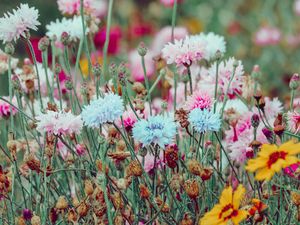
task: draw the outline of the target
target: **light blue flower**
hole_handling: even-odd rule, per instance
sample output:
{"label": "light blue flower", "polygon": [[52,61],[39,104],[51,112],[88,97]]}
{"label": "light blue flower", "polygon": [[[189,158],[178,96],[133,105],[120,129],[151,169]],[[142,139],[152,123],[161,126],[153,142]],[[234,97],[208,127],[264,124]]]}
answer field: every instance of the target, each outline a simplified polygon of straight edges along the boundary
{"label": "light blue flower", "polygon": [[82,111],[81,116],[86,126],[96,128],[103,124],[108,122],[112,122],[118,118],[123,114],[124,108],[123,101],[121,97],[112,93],[108,93],[110,94],[106,94],[103,98],[95,99],[97,100],[92,100],[89,105],[85,106]]}
{"label": "light blue flower", "polygon": [[189,116],[188,120],[197,132],[202,133],[204,133],[210,131],[218,131],[220,128],[221,124],[220,115],[216,113],[214,114],[213,112],[206,109],[202,110],[198,108],[194,108],[189,114]]}
{"label": "light blue flower", "polygon": [[140,142],[145,146],[152,144],[150,143],[156,144],[163,148],[167,145],[172,143],[173,139],[176,134],[176,124],[172,118],[170,117],[166,117],[159,115],[157,116],[150,116],[147,120],[143,119],[136,122],[133,128],[133,135],[134,139]]}

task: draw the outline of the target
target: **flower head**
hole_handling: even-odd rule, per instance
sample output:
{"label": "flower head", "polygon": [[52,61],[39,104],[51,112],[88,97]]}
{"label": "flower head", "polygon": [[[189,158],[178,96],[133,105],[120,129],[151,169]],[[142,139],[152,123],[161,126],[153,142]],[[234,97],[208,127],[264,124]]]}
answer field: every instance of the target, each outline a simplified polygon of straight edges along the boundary
{"label": "flower head", "polygon": [[215,115],[213,112],[206,109],[202,110],[198,108],[194,108],[189,114],[189,116],[188,120],[192,125],[196,131],[200,133],[204,133],[210,131],[217,131],[220,129],[221,123],[221,122],[219,114],[215,113]]}
{"label": "flower head", "polygon": [[300,153],[300,143],[295,144],[292,140],[279,146],[268,144],[264,144],[261,149],[258,155],[255,159],[250,159],[245,169],[251,172],[256,172],[255,178],[258,180],[269,180],[273,177],[276,172],[278,172],[284,168],[296,163],[300,161],[299,160],[296,155]]}
{"label": "flower head", "polygon": [[135,123],[134,127],[133,128],[133,136],[135,139],[143,144],[143,146],[150,145],[151,143],[159,145],[161,148],[165,148],[165,145],[171,144],[176,133],[176,124],[172,118],[170,117],[166,117],[159,115],[157,116],[150,116],[147,120],[143,119]]}
{"label": "flower head", "polygon": [[202,109],[200,110],[206,109],[210,110],[212,106],[213,101],[211,97],[208,93],[199,91],[197,91],[192,94],[194,95],[188,96],[186,104],[187,110],[192,110],[196,108]]}
{"label": "flower head", "polygon": [[33,7],[29,7],[28,4],[20,4],[16,11],[15,8],[12,13],[8,12],[7,14],[4,14],[4,17],[0,18],[0,38],[4,43],[8,42],[15,41],[21,37],[19,36],[25,36],[25,32],[29,31],[30,29],[35,30],[37,30],[37,26],[40,25],[39,21],[37,20],[39,15],[38,10],[37,10]]}
{"label": "flower head", "polygon": [[42,133],[45,132],[56,135],[67,135],[75,133],[79,134],[82,128],[83,124],[83,123],[80,116],[76,116],[71,113],[72,112],[68,112],[60,111],[62,112],[47,111],[47,113],[38,115],[36,118],[38,121],[36,130]]}
{"label": "flower head", "polygon": [[92,127],[94,128],[98,127],[103,124],[109,122],[113,122],[121,116],[124,110],[124,107],[122,98],[118,95],[112,93],[108,93],[110,94],[106,94],[103,98],[95,99],[97,100],[92,100],[90,104],[84,107],[82,111],[81,116],[84,122],[88,127]]}
{"label": "flower head", "polygon": [[194,63],[199,61],[204,58],[205,54],[205,47],[204,43],[199,37],[193,36],[187,36],[183,39],[173,41],[175,42],[166,44],[164,48],[162,50],[162,54],[163,58],[167,61],[167,64],[176,64],[178,68],[179,67],[184,66],[191,66],[193,62]]}
{"label": "flower head", "polygon": [[[6,102],[2,100],[0,100],[0,118],[9,118],[11,114],[11,110],[12,111],[12,115],[14,115],[18,112],[16,108],[15,107],[11,107],[11,105]],[[16,97],[12,99],[12,104],[16,105],[17,103]],[[3,97],[3,98],[8,100],[9,102],[9,97]]]}
{"label": "flower head", "polygon": [[[122,116],[122,120],[120,119],[117,120],[117,125],[121,127],[124,125],[124,127],[127,131],[131,131],[131,130],[134,126],[134,125],[138,120],[137,115],[140,118],[142,118],[143,114],[142,116],[140,112],[139,114],[139,111],[134,112],[130,107],[129,109],[124,112]],[[122,123],[123,121],[123,125]]]}
{"label": "flower head", "polygon": [[240,204],[243,199],[246,191],[245,188],[241,185],[240,184],[234,192],[232,187],[228,187],[224,189],[220,197],[219,203],[213,207],[213,209],[204,215],[204,217],[199,221],[199,225],[207,225],[232,224],[237,225],[242,221],[247,218],[248,213],[244,210],[240,209]]}
{"label": "flower head", "polygon": [[256,45],[261,46],[275,45],[278,44],[282,36],[280,31],[278,28],[274,27],[264,26],[266,27],[261,27],[255,34],[254,41]]}
{"label": "flower head", "polygon": [[287,121],[288,129],[293,132],[296,133],[298,133],[300,129],[300,113],[296,111],[292,111],[294,112],[288,112],[287,115]]}

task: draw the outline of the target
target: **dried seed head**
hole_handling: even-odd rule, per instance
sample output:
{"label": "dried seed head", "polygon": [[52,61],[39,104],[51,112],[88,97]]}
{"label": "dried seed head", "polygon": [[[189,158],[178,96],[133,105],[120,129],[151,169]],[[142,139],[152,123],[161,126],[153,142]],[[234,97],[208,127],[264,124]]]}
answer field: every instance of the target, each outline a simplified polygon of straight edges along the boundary
{"label": "dried seed head", "polygon": [[183,109],[184,108],[179,108],[181,109],[176,110],[175,115],[176,122],[177,120],[180,124],[182,128],[187,128],[189,125],[190,124],[188,120],[188,111]]}
{"label": "dried seed head", "polygon": [[150,192],[148,188],[143,184],[140,184],[139,186],[141,199],[142,198],[148,199],[150,196]]}
{"label": "dried seed head", "polygon": [[161,211],[164,213],[166,213],[170,212],[170,208],[169,205],[158,196],[158,197],[155,198],[155,201],[159,208],[163,208],[162,209]]}
{"label": "dried seed head", "polygon": [[259,126],[260,120],[259,115],[257,114],[253,114],[251,118],[251,123],[252,127],[257,128]]}
{"label": "dried seed head", "polygon": [[120,192],[115,192],[112,196],[113,204],[116,209],[121,209],[121,211],[124,207],[124,203],[121,195]]}
{"label": "dried seed head", "polygon": [[280,136],[284,133],[285,129],[283,125],[276,125],[274,128],[274,133],[279,136]]}
{"label": "dried seed head", "polygon": [[209,167],[204,167],[201,171],[201,172],[200,176],[203,181],[209,180],[213,173],[213,169]]}
{"label": "dried seed head", "polygon": [[78,206],[76,210],[78,214],[81,218],[86,216],[88,212],[89,208],[87,204],[84,202],[82,203]]}
{"label": "dried seed head", "polygon": [[94,191],[94,189],[93,184],[91,180],[85,180],[84,185],[84,190],[87,196],[88,195],[92,195]]}
{"label": "dried seed head", "polygon": [[187,165],[189,172],[195,175],[200,176],[202,169],[203,169],[201,164],[196,160],[194,159],[192,159],[188,161],[187,164]]}
{"label": "dried seed head", "polygon": [[180,225],[194,225],[194,223],[192,219],[191,220],[191,216],[186,213],[180,223]]}
{"label": "dried seed head", "polygon": [[126,169],[127,176],[134,176],[138,177],[142,175],[143,173],[143,171],[140,163],[136,160],[130,162]]}
{"label": "dried seed head", "polygon": [[291,194],[291,199],[294,205],[295,204],[298,208],[300,205],[300,194],[296,192],[292,191]]}
{"label": "dried seed head", "polygon": [[184,184],[184,188],[187,194],[191,199],[195,199],[199,196],[200,190],[200,188],[198,182],[195,180],[186,180]]}
{"label": "dried seed head", "polygon": [[26,225],[26,222],[24,218],[20,216],[15,219],[15,224],[18,225]]}
{"label": "dried seed head", "polygon": [[133,91],[134,91],[138,94],[142,95],[146,95],[146,90],[144,86],[141,82],[134,82],[134,84],[132,86]]}
{"label": "dried seed head", "polygon": [[35,215],[31,218],[31,225],[41,225],[41,220],[39,216]]}
{"label": "dried seed head", "polygon": [[77,220],[77,215],[74,209],[70,209],[68,212],[67,219],[69,222],[76,222]]}
{"label": "dried seed head", "polygon": [[59,210],[64,210],[68,208],[68,203],[65,196],[60,196],[57,201],[55,208]]}
{"label": "dried seed head", "polygon": [[178,156],[178,149],[177,145],[168,145],[165,150],[164,152],[166,161],[168,166],[173,169],[177,166]]}

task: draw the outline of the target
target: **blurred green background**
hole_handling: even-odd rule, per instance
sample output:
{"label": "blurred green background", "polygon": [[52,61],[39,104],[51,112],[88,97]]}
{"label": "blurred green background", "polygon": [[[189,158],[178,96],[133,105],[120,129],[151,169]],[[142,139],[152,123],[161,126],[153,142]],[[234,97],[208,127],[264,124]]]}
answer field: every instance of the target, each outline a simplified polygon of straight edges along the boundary
{"label": "blurred green background", "polygon": [[[187,27],[191,33],[196,33],[202,31],[211,31],[225,36],[227,43],[227,56],[233,56],[242,60],[245,67],[245,71],[251,72],[253,65],[257,64],[261,66],[263,76],[261,79],[269,93],[274,96],[286,91],[288,87],[281,84],[287,84],[292,73],[299,71],[300,53],[299,46],[288,46],[285,40],[285,37],[292,35],[300,38],[300,16],[296,15],[293,8],[294,0],[227,0],[184,0],[178,5],[177,24]],[[113,23],[122,26],[123,31],[127,29],[127,25],[132,21],[131,12],[137,12],[144,21],[154,26],[154,33],[147,37],[139,38],[143,40],[151,39],[156,31],[162,27],[171,24],[171,17],[172,9],[164,7],[158,0],[115,0]],[[45,25],[54,20],[62,16],[58,10],[56,0],[0,0],[0,15],[2,16],[5,11],[10,10],[21,3],[27,3],[37,8],[40,12],[40,21],[42,25],[39,28],[38,32],[33,33],[33,36],[42,37],[45,32]],[[263,25],[271,26],[278,28],[282,34],[282,40],[278,45],[261,47],[254,44],[253,39],[254,33]],[[20,56],[25,57],[25,48],[18,42],[17,51]],[[123,42],[127,42],[126,37]]]}

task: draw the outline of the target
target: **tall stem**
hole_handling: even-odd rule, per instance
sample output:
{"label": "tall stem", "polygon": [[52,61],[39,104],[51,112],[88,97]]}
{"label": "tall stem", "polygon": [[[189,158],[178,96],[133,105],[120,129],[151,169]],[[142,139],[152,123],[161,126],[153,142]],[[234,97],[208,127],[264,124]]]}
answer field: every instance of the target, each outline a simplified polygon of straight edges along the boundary
{"label": "tall stem", "polygon": [[214,100],[215,101],[214,104],[213,112],[215,113],[216,112],[216,108],[218,96],[217,97],[218,91],[218,81],[219,71],[218,73],[219,69],[219,60],[217,60],[216,65],[216,76],[215,85]]}
{"label": "tall stem", "polygon": [[[8,72],[9,88],[9,95],[10,103],[12,103],[13,93],[12,81],[11,66],[11,57],[9,54],[8,59]],[[10,105],[10,119],[11,129],[14,130],[14,125],[13,112],[12,105]]]}
{"label": "tall stem", "polygon": [[147,91],[147,96],[149,104],[150,114],[152,117],[151,99],[151,97],[150,88],[149,81],[147,75],[145,63],[145,59],[144,56],[141,56],[143,70],[145,83]]}
{"label": "tall stem", "polygon": [[174,0],[173,6],[172,17],[172,25],[171,38],[173,44],[174,42],[174,31],[176,22],[177,6],[177,0]]}

